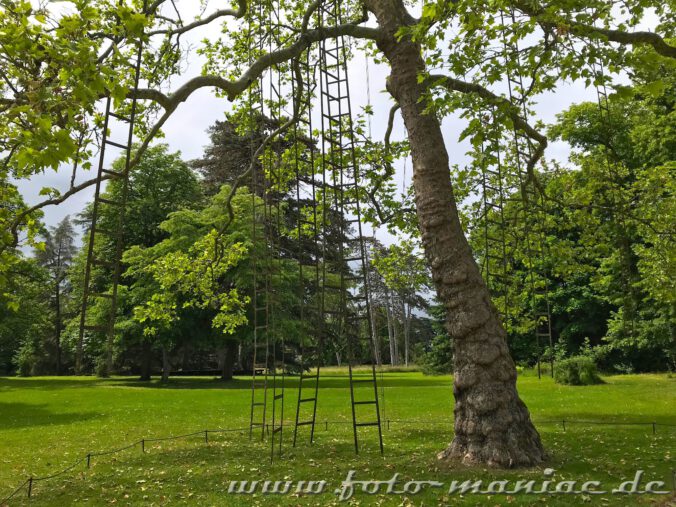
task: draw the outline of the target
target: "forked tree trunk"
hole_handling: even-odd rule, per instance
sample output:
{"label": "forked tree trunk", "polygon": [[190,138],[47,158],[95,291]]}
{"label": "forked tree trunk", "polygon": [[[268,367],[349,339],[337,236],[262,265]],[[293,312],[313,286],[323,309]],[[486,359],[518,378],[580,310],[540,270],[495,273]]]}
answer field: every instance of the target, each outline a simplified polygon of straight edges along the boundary
{"label": "forked tree trunk", "polygon": [[438,456],[443,459],[457,460],[467,464],[484,464],[501,467],[530,466],[543,462],[544,454],[539,435],[531,422],[528,410],[517,394],[515,366],[510,356],[506,341],[506,335],[461,227],[451,184],[449,162],[439,122],[434,115],[423,114],[424,104],[420,103],[422,88],[416,77],[425,69],[420,46],[405,39],[398,41],[395,34],[400,27],[414,22],[399,0],[367,0],[367,6],[375,15],[386,35],[376,43],[391,65],[388,89],[400,106],[411,148],[416,206],[425,253],[431,269],[438,296],[447,311],[446,326],[454,341],[455,436],[451,444]]}

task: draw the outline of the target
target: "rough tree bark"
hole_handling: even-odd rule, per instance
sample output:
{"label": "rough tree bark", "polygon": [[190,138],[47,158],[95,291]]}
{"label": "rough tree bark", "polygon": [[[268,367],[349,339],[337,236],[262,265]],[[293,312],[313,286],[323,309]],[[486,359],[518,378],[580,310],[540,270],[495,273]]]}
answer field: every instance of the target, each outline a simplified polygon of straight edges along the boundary
{"label": "rough tree bark", "polygon": [[408,134],[413,160],[413,178],[416,206],[425,253],[430,266],[439,299],[444,304],[447,315],[446,326],[454,341],[455,436],[451,444],[438,456],[442,459],[504,467],[537,465],[543,461],[544,453],[540,438],[530,419],[528,410],[516,392],[516,370],[506,343],[506,335],[461,227],[450,178],[449,162],[438,118],[424,113],[420,100],[423,90],[417,79],[424,66],[420,46],[406,39],[398,40],[395,34],[400,27],[414,22],[400,0],[366,0],[367,8],[374,13],[384,34],[376,43],[390,63],[391,73],[386,86],[399,105]]}

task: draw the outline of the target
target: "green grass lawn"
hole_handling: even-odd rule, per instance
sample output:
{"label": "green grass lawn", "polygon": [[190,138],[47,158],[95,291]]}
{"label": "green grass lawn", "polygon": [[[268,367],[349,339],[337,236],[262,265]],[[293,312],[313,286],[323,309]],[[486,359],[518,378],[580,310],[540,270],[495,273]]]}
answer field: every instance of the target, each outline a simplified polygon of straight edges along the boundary
{"label": "green grass lawn", "polygon": [[[535,470],[494,470],[441,467],[434,456],[452,439],[451,377],[427,377],[415,372],[389,372],[384,374],[384,419],[392,421],[384,430],[385,457],[380,457],[373,429],[361,430],[363,450],[355,457],[350,425],[335,422],[350,422],[349,390],[344,372],[334,369],[327,371],[321,381],[316,442],[310,447],[307,428],[302,429],[298,447],[291,448],[292,428],[284,430],[284,457],[269,463],[269,442],[248,439],[248,432],[211,433],[206,444],[203,434],[179,440],[146,444],[146,454],[137,446],[119,453],[93,458],[89,471],[83,463],[63,476],[35,484],[30,505],[299,505],[340,504],[334,491],[351,469],[356,471],[355,479],[389,480],[395,472],[401,474],[401,485],[410,480],[441,481],[446,487],[425,489],[417,495],[370,495],[359,491],[345,504],[374,505],[577,505],[671,505],[673,495],[498,495],[448,494],[448,485],[456,480],[544,480],[543,467]],[[201,378],[174,378],[167,386],[128,379],[68,378],[0,378],[0,499],[8,494],[30,475],[43,476],[58,471],[90,452],[111,449],[145,438],[183,434],[208,429],[247,427],[249,414],[250,381],[243,377],[227,383]],[[551,458],[546,466],[554,469],[554,480],[597,480],[611,488],[643,469],[645,481],[662,480],[671,491],[676,427],[658,426],[654,435],[651,425],[605,425],[575,424],[571,421],[652,422],[676,425],[676,381],[664,375],[634,375],[605,377],[606,384],[584,387],[567,387],[527,374],[519,378],[520,393],[530,409]],[[237,495],[227,492],[231,480],[327,480],[326,492],[320,495]],[[295,414],[296,378],[288,378],[284,417],[290,424]],[[29,504],[23,492],[8,505]]]}

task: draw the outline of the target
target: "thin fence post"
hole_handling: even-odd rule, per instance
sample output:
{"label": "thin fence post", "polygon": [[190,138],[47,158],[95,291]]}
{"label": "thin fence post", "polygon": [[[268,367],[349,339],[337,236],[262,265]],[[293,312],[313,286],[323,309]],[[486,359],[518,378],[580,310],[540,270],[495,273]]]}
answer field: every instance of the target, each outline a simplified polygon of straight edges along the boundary
{"label": "thin fence post", "polygon": [[88,453],[87,456],[86,464],[88,469],[90,468],[91,464],[91,453]]}
{"label": "thin fence post", "polygon": [[142,439],[141,442],[141,448],[143,453],[145,453],[145,439]]}
{"label": "thin fence post", "polygon": [[390,420],[388,419],[386,420],[387,426],[387,430],[390,430]]}
{"label": "thin fence post", "polygon": [[566,430],[565,419],[563,419],[562,422],[563,431],[565,432]]}
{"label": "thin fence post", "polygon": [[325,430],[328,431],[328,422],[329,421],[325,420]]}
{"label": "thin fence post", "polygon": [[205,430],[204,433],[205,443],[209,443],[208,436],[208,430]]}
{"label": "thin fence post", "polygon": [[28,498],[31,498],[33,485],[33,477],[30,477],[28,481],[28,485],[27,494]]}
{"label": "thin fence post", "polygon": [[656,433],[656,422],[652,422],[652,427],[653,435],[657,434]]}

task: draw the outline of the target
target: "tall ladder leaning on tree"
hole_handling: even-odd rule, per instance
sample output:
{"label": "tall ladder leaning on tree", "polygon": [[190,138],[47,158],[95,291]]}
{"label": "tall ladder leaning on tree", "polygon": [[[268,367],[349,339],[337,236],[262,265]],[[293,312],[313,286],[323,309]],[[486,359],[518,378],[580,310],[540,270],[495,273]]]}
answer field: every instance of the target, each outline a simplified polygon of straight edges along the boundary
{"label": "tall ladder leaning on tree", "polygon": [[[541,378],[541,366],[542,340],[546,341],[550,348],[550,373],[553,377],[554,367],[553,340],[548,270],[546,265],[547,259],[545,200],[541,192],[536,188],[527,171],[533,152],[530,138],[514,125],[512,131],[513,159],[520,189],[520,198],[517,203],[522,205],[524,229],[523,239],[529,289],[532,308],[533,329],[537,350],[537,364],[538,378]],[[511,104],[519,105],[523,119],[527,121],[529,115],[526,92],[520,70],[521,55],[518,44],[503,31],[503,44],[505,64],[507,71],[508,97]],[[508,13],[501,12],[501,20],[503,27],[508,17],[512,26],[516,26],[517,20],[513,7]],[[511,70],[510,62],[518,62],[517,71]]]}
{"label": "tall ladder leaning on tree", "polygon": [[[316,141],[313,131],[311,105],[315,87],[311,87],[311,83],[316,83],[316,78],[309,49],[299,61],[300,71],[305,85],[299,98],[301,103],[295,106],[299,112],[298,120],[294,125],[294,167],[296,183],[296,197],[298,204],[297,234],[298,240],[298,315],[303,325],[301,333],[307,333],[307,337],[299,336],[300,368],[293,440],[293,447],[297,444],[300,428],[309,427],[309,442],[314,443],[319,386],[320,370],[322,365],[325,328],[323,314],[324,303],[323,282],[326,272],[323,268],[326,248],[326,221],[320,221],[318,210],[318,199],[324,194],[325,182],[320,183],[318,188],[315,151]],[[294,79],[292,83],[292,92],[295,99],[298,85]],[[303,187],[303,178],[309,178],[309,187]],[[309,201],[307,206],[302,205],[305,200]],[[304,248],[309,242],[311,248]]]}
{"label": "tall ladder leaning on tree", "polygon": [[[254,429],[260,429],[260,439],[264,439],[267,426],[267,407],[270,367],[269,338],[268,327],[270,310],[269,289],[270,279],[268,270],[270,251],[268,215],[268,193],[264,167],[259,168],[259,161],[257,156],[258,144],[265,134],[265,124],[263,94],[263,81],[259,79],[250,85],[248,92],[251,178],[252,214],[252,247],[250,255],[252,270],[252,292],[251,296],[252,308],[253,343],[252,375],[249,438],[253,437]],[[248,29],[249,45],[249,64],[258,56],[251,53],[255,47],[261,53],[263,41],[259,33],[254,41],[255,21],[253,17],[255,12],[253,5],[249,12],[249,25]],[[259,3],[258,20],[262,17]]]}
{"label": "tall ladder leaning on tree", "polygon": [[510,326],[508,273],[509,269],[506,232],[505,209],[506,191],[509,187],[502,162],[501,137],[496,125],[495,108],[491,107],[480,112],[480,121],[484,134],[480,147],[480,177],[481,197],[480,201],[481,209],[480,214],[484,226],[481,236],[483,247],[483,256],[480,268],[506,330],[508,331]]}
{"label": "tall ladder leaning on tree", "polygon": [[[270,173],[270,182],[268,186],[270,195],[268,215],[272,226],[272,250],[270,275],[271,279],[271,310],[270,349],[272,361],[272,381],[271,448],[270,460],[274,460],[275,448],[280,458],[282,454],[284,419],[284,404],[286,365],[286,348],[284,330],[281,321],[282,289],[284,277],[284,267],[283,236],[286,232],[281,205],[282,196],[289,194],[285,178],[280,142],[280,148],[268,147],[267,154],[264,158],[267,162],[266,172]],[[283,123],[283,103],[285,99],[282,88],[283,84],[282,68],[273,65],[269,70],[269,112],[274,129]],[[278,38],[273,36],[277,27],[281,25],[279,2],[273,2],[268,12],[269,54],[282,44]]]}
{"label": "tall ladder leaning on tree", "polygon": [[[631,338],[635,337],[636,317],[635,301],[633,295],[630,245],[627,244],[628,227],[624,209],[617,211],[618,207],[624,207],[622,202],[611,195],[611,214],[613,222],[620,228],[620,243],[618,247],[621,265],[621,283],[624,294],[623,315],[622,325],[624,334]],[[606,82],[605,68],[602,61],[593,61],[592,66],[600,118],[607,141],[603,144],[604,162],[609,181],[620,182],[622,178],[620,163],[613,155],[612,145],[614,128]],[[597,51],[597,58],[600,53],[600,44],[596,41],[591,45]]]}
{"label": "tall ladder leaning on tree", "polygon": [[[106,357],[105,364],[105,374],[109,375],[113,368],[113,351],[114,329],[116,317],[118,286],[121,268],[121,258],[124,246],[124,226],[126,202],[129,189],[129,174],[131,167],[132,146],[137,108],[136,93],[116,107],[109,93],[105,99],[105,108],[93,205],[86,261],[78,341],[76,352],[76,372],[82,372],[83,364],[84,345],[88,332],[100,333],[105,336]],[[103,299],[110,300],[110,307],[104,323],[88,321],[87,317],[94,301]],[[132,89],[138,90],[143,49],[142,37],[138,40],[135,58],[132,67]],[[121,184],[122,190],[119,200],[113,200],[102,196],[104,179],[118,180]],[[97,282],[98,287],[92,286],[95,266],[110,271],[111,291],[104,291]],[[100,236],[113,240],[114,248],[112,258],[101,258],[96,251],[97,239]],[[105,228],[98,225],[103,210],[112,210],[115,218],[112,224]],[[120,156],[124,157],[124,169],[120,172],[107,165]],[[125,133],[124,140],[111,140],[111,130],[114,126]],[[110,157],[110,151],[118,155]]]}
{"label": "tall ladder leaning on tree", "polygon": [[[270,461],[274,459],[275,451],[281,457],[283,440],[284,397],[285,379],[285,341],[280,320],[280,289],[283,277],[282,260],[282,238],[283,230],[281,200],[286,193],[283,183],[281,163],[280,143],[275,138],[268,143],[262,153],[258,153],[257,141],[271,135],[282,122],[282,75],[279,68],[273,66],[267,74],[250,87],[249,98],[252,132],[251,136],[252,184],[252,274],[253,286],[252,295],[253,317],[253,370],[251,390],[250,439],[258,426],[261,431],[261,439],[270,434]],[[272,34],[275,26],[279,24],[279,11],[276,3],[266,11],[260,2],[256,13],[261,27],[267,22],[267,33]],[[263,39],[259,38],[256,44],[260,53],[263,49]],[[257,170],[256,157],[261,160],[261,171]],[[270,51],[274,43],[270,34],[269,45]],[[271,415],[268,407],[271,403]]]}
{"label": "tall ladder leaning on tree", "polygon": [[[327,205],[338,218],[342,239],[339,243],[339,284],[325,279],[323,288],[326,301],[333,292],[338,303],[336,310],[324,307],[325,319],[333,318],[338,325],[338,342],[346,344],[347,352],[353,433],[355,452],[359,452],[359,430],[368,427],[376,427],[380,453],[384,453],[373,341],[374,329],[370,314],[367,258],[361,220],[362,193],[359,187],[360,175],[357,158],[347,65],[347,47],[343,36],[322,41],[319,46],[322,171],[331,178],[323,193],[329,197]],[[340,24],[343,17],[341,10],[343,4],[338,0],[327,0],[319,5],[320,26],[335,26]],[[355,355],[366,341],[371,358],[371,367],[368,374],[359,376],[355,372]],[[365,399],[357,395],[366,393],[370,393]],[[364,385],[367,389],[356,389]]]}

